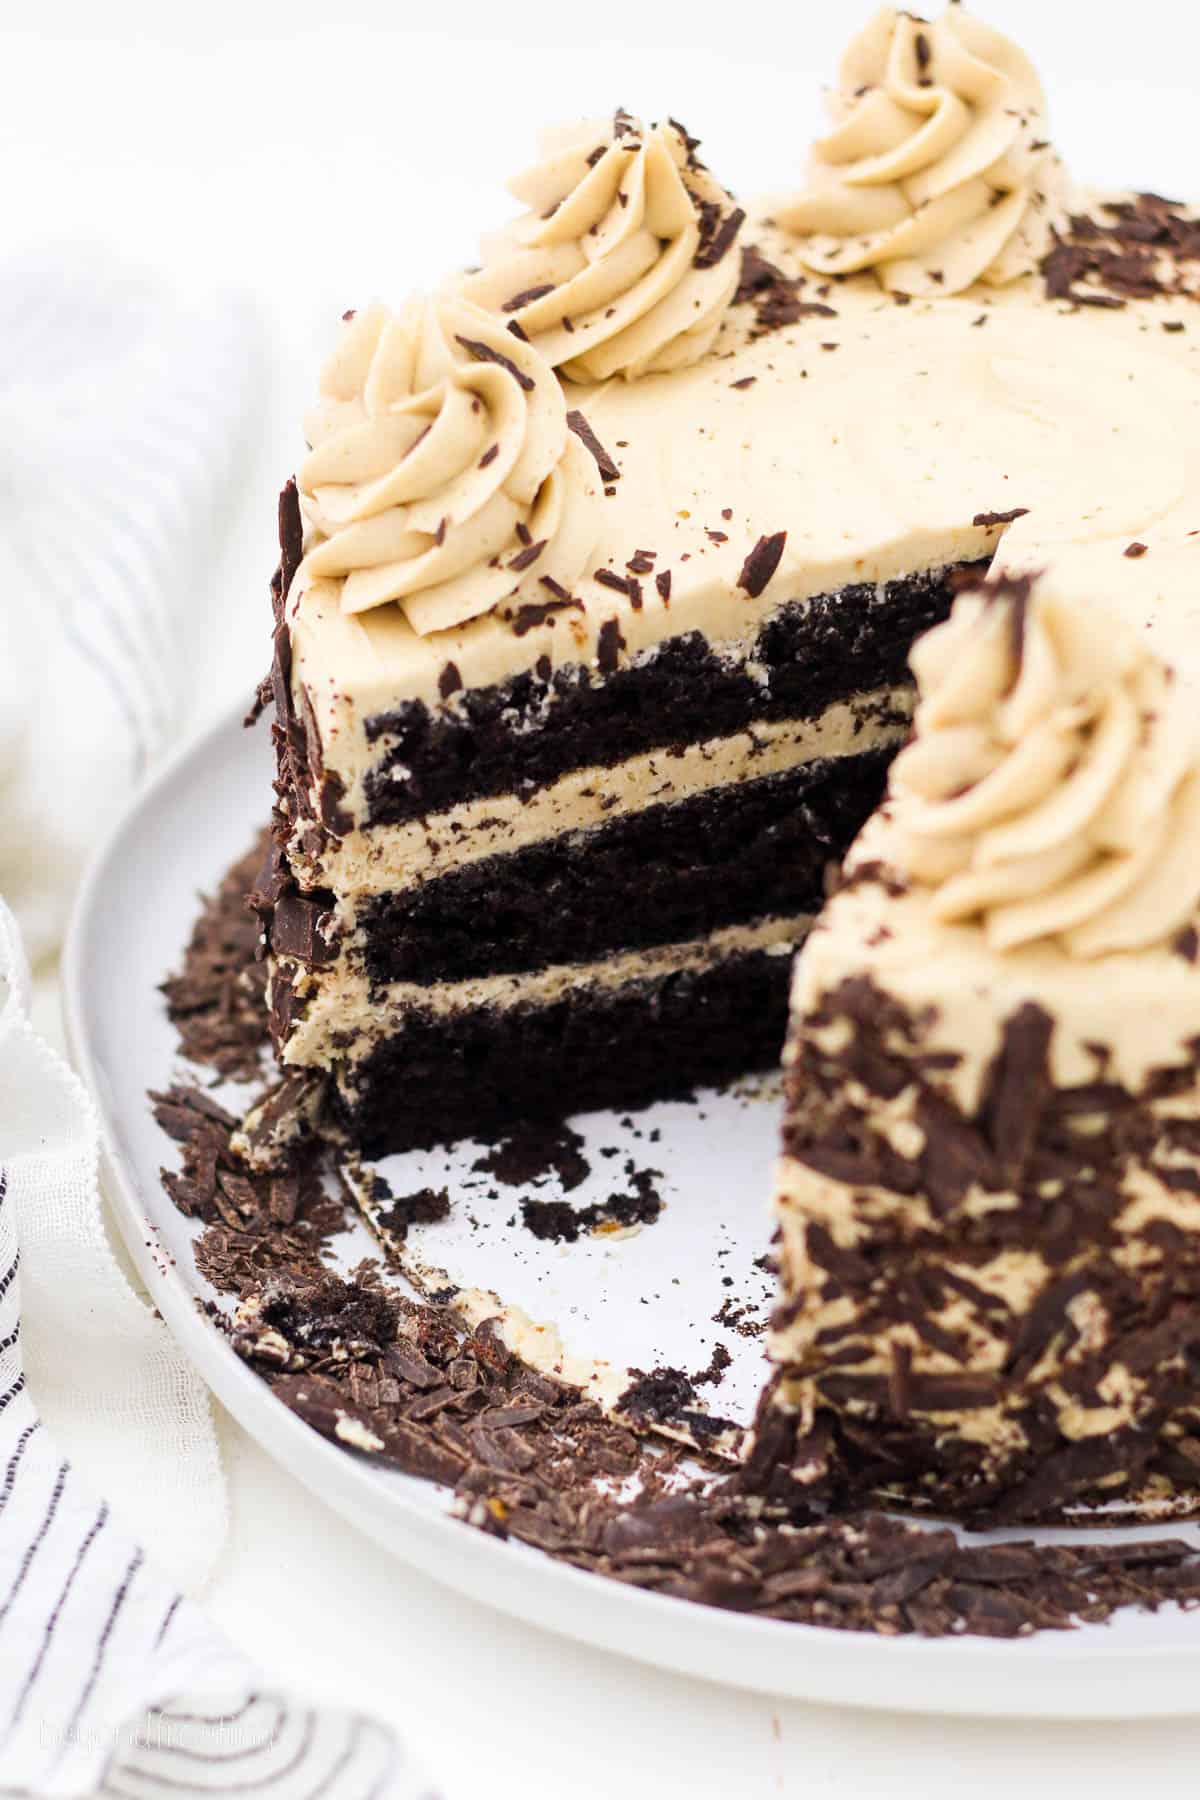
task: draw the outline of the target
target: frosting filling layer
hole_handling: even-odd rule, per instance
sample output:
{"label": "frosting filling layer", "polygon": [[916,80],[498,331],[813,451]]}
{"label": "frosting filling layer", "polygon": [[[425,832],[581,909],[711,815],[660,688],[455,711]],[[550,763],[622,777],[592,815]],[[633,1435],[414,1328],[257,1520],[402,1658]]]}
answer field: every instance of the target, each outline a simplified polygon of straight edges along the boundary
{"label": "frosting filling layer", "polygon": [[946,616],[951,599],[947,569],[938,566],[880,582],[862,581],[775,609],[755,634],[732,643],[713,643],[701,630],[684,630],[625,665],[609,667],[600,678],[581,663],[518,676],[496,687],[471,690],[437,711],[407,699],[368,720],[369,759],[359,788],[346,791],[349,814],[374,826],[427,814],[476,796],[530,792],[578,768],[615,765],[635,755],[731,734],[765,721],[818,718],[831,703],[907,683],[907,650],[915,635]]}
{"label": "frosting filling layer", "polygon": [[367,1156],[464,1137],[481,1137],[523,1119],[645,1104],[649,1098],[671,1098],[776,1063],[786,1018],[789,954],[769,948],[728,955],[714,962],[611,988],[581,988],[549,1004],[470,1008],[440,1016],[411,1010],[354,1070],[353,1087],[334,1088],[333,1106],[347,1132]]}
{"label": "frosting filling layer", "polygon": [[886,686],[850,700],[836,701],[817,717],[759,722],[736,734],[644,752],[614,766],[595,765],[577,769],[534,791],[472,799],[416,820],[375,826],[329,842],[319,857],[307,858],[301,848],[293,857],[294,870],[306,884],[356,896],[396,892],[493,857],[515,853],[547,839],[601,826],[616,813],[628,814],[688,800],[720,788],[734,788],[818,759],[856,755],[899,743],[911,718],[912,690],[907,684]]}
{"label": "frosting filling layer", "polygon": [[342,1085],[353,1085],[353,1070],[375,1045],[411,1025],[416,1014],[430,1021],[442,1021],[461,1012],[490,1012],[551,1006],[593,994],[645,987],[679,975],[695,975],[726,961],[759,952],[777,960],[785,974],[790,956],[811,925],[811,913],[729,927],[697,940],[620,953],[592,963],[559,964],[514,974],[492,974],[429,986],[413,982],[394,983],[381,991],[348,963],[313,975],[299,965],[279,964],[272,980],[284,975],[293,985],[295,1016],[281,1057],[287,1065],[334,1068]]}
{"label": "frosting filling layer", "polygon": [[888,752],[878,751],[816,762],[737,787],[720,788],[685,801],[614,817],[606,824],[467,867],[407,892],[374,896],[355,912],[356,931],[347,946],[376,985],[406,978],[423,984],[475,974],[536,968],[549,961],[590,961],[607,954],[698,937],[708,930],[799,910],[818,910],[824,897],[826,872],[881,797]]}

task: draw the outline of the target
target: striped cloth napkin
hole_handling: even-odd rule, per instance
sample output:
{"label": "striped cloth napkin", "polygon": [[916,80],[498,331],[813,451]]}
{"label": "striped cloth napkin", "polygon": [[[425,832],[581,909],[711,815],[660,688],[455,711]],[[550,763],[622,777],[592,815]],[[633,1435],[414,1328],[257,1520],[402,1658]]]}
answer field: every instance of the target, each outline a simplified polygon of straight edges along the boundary
{"label": "striped cloth napkin", "polygon": [[[280,1693],[182,1591],[202,1578],[220,1546],[225,1502],[207,1397],[160,1324],[129,1286],[107,1239],[97,1182],[99,1126],[89,1095],[29,1023],[31,984],[23,942],[41,960],[56,947],[81,861],[165,741],[174,703],[169,672],[196,559],[229,476],[256,366],[249,318],[231,306],[185,302],[138,275],[54,257],[0,272],[0,717],[0,1794],[176,1800],[184,1795],[250,1793],[263,1800],[413,1800],[431,1794],[390,1725]],[[77,1445],[119,1440],[124,1473],[101,1498],[55,1442],[56,1430]],[[136,1512],[156,1550],[146,1551],[127,1522]]]}

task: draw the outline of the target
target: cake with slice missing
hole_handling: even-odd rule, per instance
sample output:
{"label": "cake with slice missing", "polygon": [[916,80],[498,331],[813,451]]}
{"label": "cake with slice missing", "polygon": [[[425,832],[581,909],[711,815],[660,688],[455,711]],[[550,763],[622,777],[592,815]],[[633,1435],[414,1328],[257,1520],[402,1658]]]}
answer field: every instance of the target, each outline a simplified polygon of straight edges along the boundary
{"label": "cake with slice missing", "polygon": [[[682,126],[615,116],[553,135],[515,190],[525,209],[470,271],[405,304],[347,314],[306,424],[307,454],[282,500],[273,677],[277,778],[273,852],[257,888],[287,1107],[370,1154],[493,1131],[533,1115],[632,1105],[775,1063],[786,1030],[791,960],[825,905],[826,880],[877,808],[916,701],[907,656],[918,638],[926,725],[896,774],[898,801],[871,824],[797,976],[781,1211],[786,1295],[753,1473],[775,1499],[900,1486],[957,1507],[1017,1506],[1181,1469],[1192,1452],[1182,1384],[1191,1375],[1185,1244],[1190,1218],[1188,1009],[1196,981],[1186,920],[1138,942],[1103,937],[1124,908],[1156,922],[1193,792],[1159,712],[1160,655],[1188,675],[1200,583],[1200,365],[1195,324],[1200,224],[1156,195],[1081,195],[1051,148],[1037,74],[1015,46],[953,5],[934,24],[886,7],[851,45],[802,193],[743,210],[704,165]],[[1066,836],[999,853],[1026,808],[1069,809],[1101,738],[1125,798]],[[1001,743],[1017,788],[996,820],[967,825]],[[1011,584],[964,601],[946,626],[955,592],[993,566]],[[958,685],[983,659],[983,701],[960,721]],[[1111,605],[1120,626],[1093,644],[1087,621]]]}
{"label": "cake with slice missing", "polygon": [[1081,1498],[1159,1498],[1200,1475],[1200,747],[1194,695],[1148,647],[1142,623],[1061,584],[1053,573],[999,578],[966,594],[912,655],[920,692],[914,739],[892,766],[888,799],[847,858],[843,881],[797,964],[786,1066],[787,1112],[777,1197],[782,1295],[771,1351],[780,1368],[760,1439],[776,1498],[877,1490],[949,1510],[1012,1518],[1044,1515]]}

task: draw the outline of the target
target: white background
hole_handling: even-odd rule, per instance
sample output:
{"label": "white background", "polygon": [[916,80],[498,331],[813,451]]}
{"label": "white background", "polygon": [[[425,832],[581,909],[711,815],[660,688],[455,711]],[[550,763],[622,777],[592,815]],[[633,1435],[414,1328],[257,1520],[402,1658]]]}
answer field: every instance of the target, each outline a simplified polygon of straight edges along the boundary
{"label": "white background", "polygon": [[[297,456],[300,417],[338,313],[377,294],[394,300],[470,257],[477,232],[508,215],[501,181],[528,160],[537,126],[558,117],[628,109],[683,118],[717,174],[742,194],[789,186],[818,120],[818,88],[866,6],[642,0],[620,6],[525,0],[497,4],[287,0],[29,5],[0,0],[2,227],[8,246],[80,240],[161,268],[174,280],[247,297],[260,323],[268,374],[255,401],[243,496],[201,577],[195,644],[196,693],[181,715],[182,734],[252,687],[265,662],[275,494]],[[397,1718],[439,1775],[449,1800],[613,1796],[861,1796],[1119,1793],[1165,1779],[1190,1787],[1200,1725],[1013,1726],[914,1720],[773,1702],[651,1672],[510,1623],[393,1564],[279,1474],[225,1421],[234,1508],[233,1537],[209,1599],[214,1614],[276,1673],[317,1694],[348,1699]],[[978,0],[983,17],[1015,35],[1037,60],[1050,93],[1055,140],[1084,179],[1200,196],[1200,9],[1166,0]]]}

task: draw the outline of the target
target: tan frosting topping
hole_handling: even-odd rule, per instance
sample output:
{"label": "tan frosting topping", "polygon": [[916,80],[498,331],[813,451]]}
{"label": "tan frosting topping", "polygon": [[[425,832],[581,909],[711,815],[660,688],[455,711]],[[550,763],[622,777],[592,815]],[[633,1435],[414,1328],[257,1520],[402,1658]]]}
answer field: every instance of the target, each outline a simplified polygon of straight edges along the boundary
{"label": "tan frosting topping", "polygon": [[483,243],[483,269],[462,284],[468,299],[513,318],[546,359],[576,381],[596,381],[682,367],[699,359],[713,343],[740,277],[736,240],[743,216],[726,192],[696,159],[694,141],[673,121],[648,127],[620,111],[612,121],[566,127],[543,137],[540,162],[509,185],[529,209],[510,229]]}
{"label": "tan frosting topping", "polygon": [[544,602],[554,590],[569,592],[583,571],[596,539],[596,465],[570,429],[561,384],[544,358],[490,314],[457,297],[413,302],[394,315],[378,303],[351,317],[322,373],[319,402],[305,420],[310,451],[297,476],[308,530],[304,580],[340,580],[340,610],[354,615],[395,601],[419,635],[449,629],[510,603]]}
{"label": "tan frosting topping", "polygon": [[1194,701],[1132,623],[1098,605],[1058,593],[1047,576],[995,583],[959,596],[950,619],[920,640],[911,655],[920,693],[914,742],[898,757],[891,774],[898,863],[909,877],[932,889],[931,912],[941,922],[981,920],[989,948],[999,951],[1054,937],[1072,957],[1088,958],[1163,943],[1192,917],[1200,900],[1200,745]]}
{"label": "tan frosting topping", "polygon": [[803,237],[802,260],[821,274],[844,274],[872,267],[886,288],[914,294],[953,294],[980,280],[1000,285],[1032,270],[1048,245],[1049,229],[1066,187],[1061,165],[1046,141],[1044,93],[1034,67],[1014,43],[952,5],[935,23],[886,6],[850,45],[841,64],[838,90],[830,97],[834,128],[813,146],[805,192],[775,211],[779,225]]}

